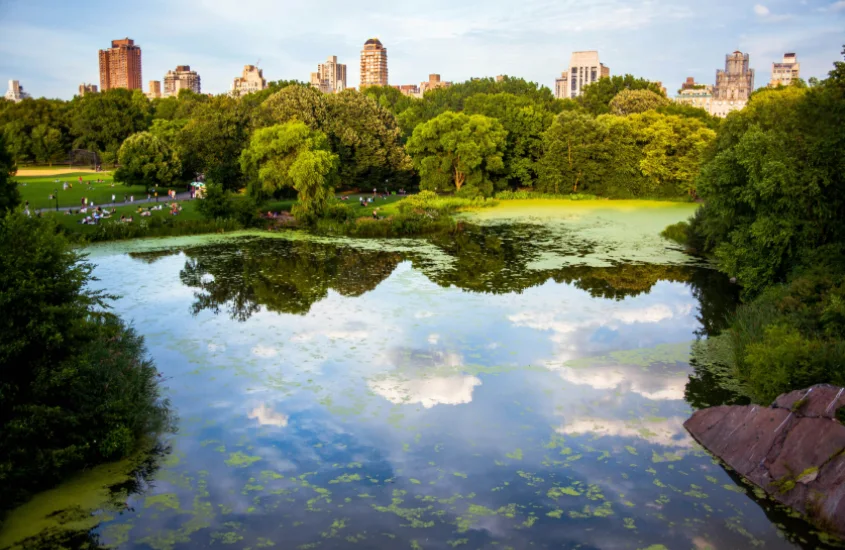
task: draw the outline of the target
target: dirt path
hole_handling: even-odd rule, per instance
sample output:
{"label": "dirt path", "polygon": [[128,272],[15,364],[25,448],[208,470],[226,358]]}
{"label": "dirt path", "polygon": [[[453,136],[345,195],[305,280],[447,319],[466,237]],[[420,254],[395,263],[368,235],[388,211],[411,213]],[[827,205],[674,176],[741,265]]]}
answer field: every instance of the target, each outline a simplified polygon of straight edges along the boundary
{"label": "dirt path", "polygon": [[[23,168],[19,168],[16,174],[18,176],[51,176],[72,173],[97,173],[95,170],[83,168],[37,168],[31,169]],[[98,172],[104,174],[108,172]]]}

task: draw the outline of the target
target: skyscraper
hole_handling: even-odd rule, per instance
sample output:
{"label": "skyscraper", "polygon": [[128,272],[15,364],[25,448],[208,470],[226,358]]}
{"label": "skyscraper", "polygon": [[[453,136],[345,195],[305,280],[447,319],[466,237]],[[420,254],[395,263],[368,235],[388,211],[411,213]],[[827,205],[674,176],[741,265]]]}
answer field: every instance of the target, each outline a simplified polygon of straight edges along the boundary
{"label": "skyscraper", "polygon": [[365,42],[361,55],[360,80],[360,88],[371,86],[388,86],[388,78],[387,50],[377,38],[371,38]]}
{"label": "skyscraper", "polygon": [[98,86],[93,84],[84,83],[79,85],[78,92],[78,96],[83,96],[88,93],[98,93]]}
{"label": "skyscraper", "polygon": [[196,71],[192,71],[187,64],[182,66],[177,66],[175,70],[171,70],[166,73],[163,82],[163,93],[164,97],[178,96],[180,90],[187,89],[197,94],[201,93],[201,81],[200,77]]}
{"label": "skyscraper", "polygon": [[24,99],[30,98],[29,94],[25,92],[23,86],[21,86],[18,80],[9,80],[8,83],[9,87],[5,95],[5,99],[16,103],[21,101]]}
{"label": "skyscraper", "polygon": [[780,85],[788,86],[794,81],[800,79],[800,64],[795,53],[785,53],[781,63],[776,62],[772,63],[772,70],[771,79],[769,83],[769,87],[776,87]]}
{"label": "skyscraper", "polygon": [[100,90],[105,91],[113,88],[142,89],[142,69],[141,50],[140,46],[135,45],[133,40],[126,38],[119,40],[113,40],[111,49],[99,50]]}
{"label": "skyscraper", "polygon": [[330,56],[325,63],[318,64],[316,73],[311,73],[311,85],[324,93],[338,93],[346,89],[347,65],[337,63],[337,56]]}
{"label": "skyscraper", "polygon": [[572,53],[568,71],[562,73],[561,77],[555,80],[555,96],[560,99],[569,98],[575,98],[581,95],[583,88],[590,84],[595,83],[601,78],[610,77],[610,69],[599,62],[599,56],[597,51],[581,51]]}
{"label": "skyscraper", "polygon": [[148,99],[157,99],[162,97],[161,86],[161,81],[151,80],[148,84],[148,92],[144,95],[146,95]]}

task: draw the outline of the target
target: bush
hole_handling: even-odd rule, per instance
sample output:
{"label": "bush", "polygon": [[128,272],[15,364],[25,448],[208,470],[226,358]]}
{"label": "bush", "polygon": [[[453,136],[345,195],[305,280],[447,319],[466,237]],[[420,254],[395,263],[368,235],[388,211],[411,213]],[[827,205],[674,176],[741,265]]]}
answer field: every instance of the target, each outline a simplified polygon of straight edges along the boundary
{"label": "bush", "polygon": [[206,186],[205,196],[197,201],[197,209],[202,216],[208,220],[215,220],[230,217],[233,209],[231,197],[230,193],[224,189],[222,185],[209,181]]}
{"label": "bush", "polygon": [[10,506],[26,497],[29,492],[54,484],[72,472],[97,463],[124,457],[151,435],[172,423],[167,403],[161,399],[158,373],[146,354],[142,338],[105,309],[109,295],[88,290],[92,268],[81,255],[72,250],[53,222],[12,214],[0,220],[0,360],[0,482],[5,494],[1,507]]}
{"label": "bush", "polygon": [[689,223],[683,221],[666,227],[660,234],[664,238],[682,245],[687,246],[688,239]]}
{"label": "bush", "polygon": [[599,198],[595,195],[579,193],[563,194],[546,193],[530,191],[503,191],[496,194],[496,199],[503,200],[592,200]]}

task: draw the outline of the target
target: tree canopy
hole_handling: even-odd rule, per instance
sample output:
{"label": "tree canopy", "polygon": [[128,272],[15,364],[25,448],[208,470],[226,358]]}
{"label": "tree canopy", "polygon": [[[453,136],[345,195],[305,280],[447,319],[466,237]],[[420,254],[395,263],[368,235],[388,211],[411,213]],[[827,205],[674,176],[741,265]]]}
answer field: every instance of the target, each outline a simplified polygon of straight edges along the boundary
{"label": "tree canopy", "polygon": [[130,185],[143,185],[148,188],[156,186],[169,186],[177,181],[181,173],[181,164],[178,156],[167,143],[149,132],[140,132],[131,136],[125,140],[119,151],[119,158],[120,166],[114,175],[115,181]]}
{"label": "tree canopy", "polygon": [[493,177],[504,172],[503,158],[507,133],[498,120],[482,115],[470,115],[448,111],[418,126],[407,143],[407,149],[421,178],[421,189],[446,191],[454,188],[457,192],[467,195],[479,194],[490,197],[494,187]]}
{"label": "tree canopy", "polygon": [[665,97],[660,87],[655,83],[642,78],[637,78],[629,74],[622,76],[617,75],[603,78],[585,87],[577,100],[582,107],[595,116],[611,112],[610,103],[622,90],[648,90]]}
{"label": "tree canopy", "polygon": [[620,92],[610,101],[609,106],[611,113],[623,116],[641,113],[668,105],[671,102],[664,96],[647,89],[632,90],[630,89],[625,89]]}

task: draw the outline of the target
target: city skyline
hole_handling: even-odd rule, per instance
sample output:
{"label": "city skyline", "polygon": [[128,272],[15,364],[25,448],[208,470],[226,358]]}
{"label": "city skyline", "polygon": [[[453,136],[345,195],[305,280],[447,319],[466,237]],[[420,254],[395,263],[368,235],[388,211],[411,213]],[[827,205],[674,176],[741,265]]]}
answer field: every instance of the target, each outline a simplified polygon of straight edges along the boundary
{"label": "city skyline", "polygon": [[[127,36],[142,46],[144,76],[162,75],[177,65],[188,64],[203,77],[203,92],[227,93],[233,78],[245,64],[259,63],[267,80],[307,80],[317,60],[336,54],[339,62],[357,68],[362,44],[367,38],[378,37],[390,52],[390,84],[412,84],[424,81],[429,73],[439,73],[452,82],[504,74],[534,81],[553,90],[555,79],[566,69],[573,51],[597,50],[614,74],[630,74],[665,83],[671,96],[688,75],[710,85],[727,52],[739,50],[750,54],[759,87],[769,81],[772,63],[781,59],[785,51],[800,53],[802,78],[824,77],[841,54],[845,0],[737,2],[718,0],[706,6],[683,0],[670,7],[653,0],[600,0],[587,6],[570,0],[550,4],[536,0],[525,1],[517,15],[502,1],[461,5],[435,0],[424,8],[397,6],[382,1],[368,5],[368,11],[335,2],[318,2],[303,6],[280,6],[268,0],[245,0],[234,7],[228,3],[187,0],[174,7],[158,0],[142,5],[114,5],[92,0],[83,8],[38,2],[0,4],[0,80],[19,80],[34,97],[72,98],[81,82],[98,82],[97,52],[116,38]],[[348,87],[359,87],[358,70],[350,70]],[[338,16],[327,23],[322,15],[329,9]],[[318,31],[302,30],[320,20]],[[178,22],[192,21],[188,29]]]}

